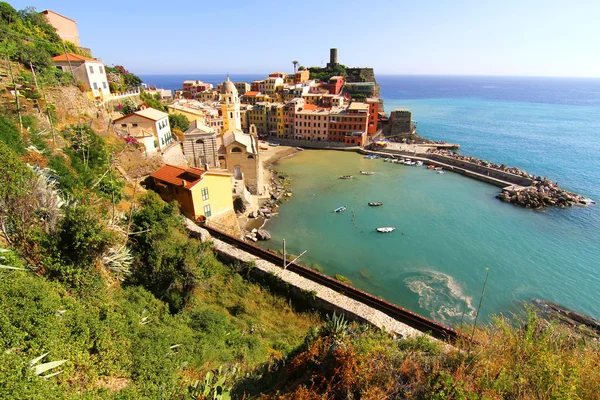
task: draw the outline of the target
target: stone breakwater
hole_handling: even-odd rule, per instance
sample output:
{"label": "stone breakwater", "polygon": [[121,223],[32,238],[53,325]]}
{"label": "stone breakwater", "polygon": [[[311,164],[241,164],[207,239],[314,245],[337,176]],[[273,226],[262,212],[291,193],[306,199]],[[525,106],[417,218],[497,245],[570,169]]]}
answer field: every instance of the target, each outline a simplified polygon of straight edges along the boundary
{"label": "stone breakwater", "polygon": [[570,192],[559,187],[558,184],[544,177],[533,175],[517,167],[510,167],[503,164],[497,164],[471,156],[464,156],[448,150],[440,149],[429,149],[426,153],[440,155],[457,160],[467,162],[487,168],[500,171],[532,180],[531,186],[521,187],[510,187],[505,189],[499,194],[496,197],[502,201],[515,204],[524,207],[538,209],[545,207],[558,207],[563,208],[575,205],[583,205],[596,204],[592,200],[581,195]]}

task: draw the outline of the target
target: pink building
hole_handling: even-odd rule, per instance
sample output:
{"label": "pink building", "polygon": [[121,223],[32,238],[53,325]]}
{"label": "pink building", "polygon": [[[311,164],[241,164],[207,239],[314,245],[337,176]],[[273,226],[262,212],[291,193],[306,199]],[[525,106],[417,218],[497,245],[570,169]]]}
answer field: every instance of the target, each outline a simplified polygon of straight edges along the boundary
{"label": "pink building", "polygon": [[79,47],[81,46],[79,34],[76,21],[50,10],[45,10],[40,13],[45,16],[49,23],[55,28],[57,33],[62,40],[68,41],[74,44]]}

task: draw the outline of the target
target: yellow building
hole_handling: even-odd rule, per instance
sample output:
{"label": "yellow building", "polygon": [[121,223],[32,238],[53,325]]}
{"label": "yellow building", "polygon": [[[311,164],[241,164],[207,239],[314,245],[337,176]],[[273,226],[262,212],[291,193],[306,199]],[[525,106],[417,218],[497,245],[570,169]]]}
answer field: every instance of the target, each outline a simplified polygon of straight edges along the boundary
{"label": "yellow building", "polygon": [[208,220],[233,211],[232,188],[231,172],[221,170],[206,170],[190,167],[180,167],[167,164],[150,175],[153,179],[156,190],[164,201],[178,201],[183,214],[194,220]]}
{"label": "yellow building", "polygon": [[283,138],[284,136],[284,103],[280,103],[276,105],[277,130],[277,137],[279,138]]}
{"label": "yellow building", "polygon": [[267,133],[266,117],[266,108],[268,104],[261,102],[249,107],[246,113],[247,117],[247,123],[249,126],[253,124],[255,125],[259,133]]}

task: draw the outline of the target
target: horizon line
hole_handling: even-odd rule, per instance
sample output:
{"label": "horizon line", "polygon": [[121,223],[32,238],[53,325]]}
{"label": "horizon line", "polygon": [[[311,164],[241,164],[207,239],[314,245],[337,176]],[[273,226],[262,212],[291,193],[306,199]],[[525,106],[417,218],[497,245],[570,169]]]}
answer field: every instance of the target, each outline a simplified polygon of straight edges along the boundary
{"label": "horizon line", "polygon": [[[490,74],[430,74],[408,73],[377,73],[376,76],[412,76],[435,77],[494,77],[499,78],[503,77],[508,78],[562,78],[585,79],[600,79],[600,75],[596,76],[584,76],[562,75],[512,75]],[[140,73],[136,75],[153,75],[157,76],[190,75],[227,75],[227,73],[215,72],[194,72],[188,73],[184,72],[170,73],[154,73],[151,72],[147,73]],[[228,75],[261,75],[266,74],[261,72],[229,72]],[[284,72],[282,71],[274,71],[277,72]]]}

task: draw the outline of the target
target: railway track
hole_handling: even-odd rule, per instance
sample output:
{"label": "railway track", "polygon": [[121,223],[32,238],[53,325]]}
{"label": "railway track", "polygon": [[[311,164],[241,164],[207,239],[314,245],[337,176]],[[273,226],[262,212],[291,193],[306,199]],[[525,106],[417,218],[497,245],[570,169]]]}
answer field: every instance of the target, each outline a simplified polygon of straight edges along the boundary
{"label": "railway track", "polygon": [[[453,341],[459,337],[459,333],[455,330],[447,326],[420,315],[361,290],[341,282],[335,279],[297,263],[288,265],[287,269],[305,278],[320,284],[338,292],[346,296],[369,306],[417,330],[430,333],[432,336],[442,340]],[[207,226],[203,226],[214,237],[262,259],[273,263],[276,265],[283,265],[283,258],[266,250],[228,235],[213,228]]]}

